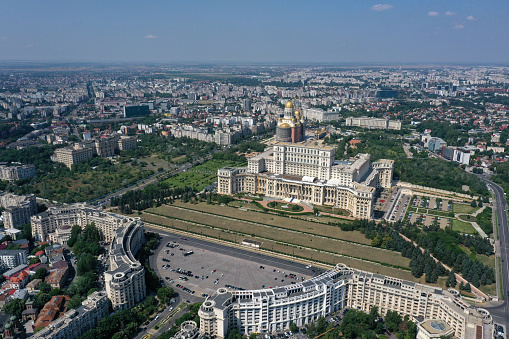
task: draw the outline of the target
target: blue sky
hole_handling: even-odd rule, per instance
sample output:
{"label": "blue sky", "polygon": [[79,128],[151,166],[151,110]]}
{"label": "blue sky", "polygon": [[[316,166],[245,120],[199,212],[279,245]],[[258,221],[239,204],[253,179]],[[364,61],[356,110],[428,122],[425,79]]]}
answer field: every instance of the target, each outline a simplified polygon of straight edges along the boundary
{"label": "blue sky", "polygon": [[270,63],[283,62],[372,63],[509,63],[509,0],[403,0],[382,2],[365,0],[335,1],[269,1],[259,0],[245,1],[199,0],[92,1],[73,0],[21,1],[1,0],[0,5],[0,61],[32,60],[36,61],[117,62],[251,62]]}

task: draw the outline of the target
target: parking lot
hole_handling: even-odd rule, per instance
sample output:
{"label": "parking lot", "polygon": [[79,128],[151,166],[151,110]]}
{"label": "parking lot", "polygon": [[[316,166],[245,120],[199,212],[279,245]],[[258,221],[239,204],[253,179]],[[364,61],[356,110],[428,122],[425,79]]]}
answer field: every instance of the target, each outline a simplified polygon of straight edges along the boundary
{"label": "parking lot", "polygon": [[178,236],[162,236],[161,243],[157,249],[152,266],[167,285],[171,286],[177,291],[184,291],[195,296],[205,297],[212,294],[220,287],[227,287],[231,289],[259,289],[286,285],[307,279],[323,271],[306,265],[281,261],[283,260],[258,255],[245,251],[241,251],[212,243],[204,246],[196,239]]}

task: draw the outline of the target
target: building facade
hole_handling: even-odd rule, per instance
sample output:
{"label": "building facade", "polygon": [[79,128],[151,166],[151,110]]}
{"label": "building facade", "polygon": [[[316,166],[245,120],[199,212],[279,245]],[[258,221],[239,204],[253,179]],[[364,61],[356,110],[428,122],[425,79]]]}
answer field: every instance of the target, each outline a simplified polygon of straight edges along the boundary
{"label": "building facade", "polygon": [[111,244],[109,255],[109,270],[104,273],[105,280],[106,292],[110,300],[115,311],[134,307],[145,298],[146,294],[145,273],[144,267],[134,257],[137,252],[142,246],[144,242],[144,232],[142,222],[138,220],[129,225],[116,230],[116,235]]}
{"label": "building facade", "polygon": [[370,129],[384,129],[401,130],[402,124],[401,120],[392,120],[381,118],[359,117],[346,117],[346,126],[358,127]]}
{"label": "building facade", "polygon": [[309,280],[287,286],[261,290],[239,291],[222,288],[205,300],[199,311],[201,332],[215,338],[225,338],[230,330],[237,329],[241,334],[262,333],[269,333],[288,329],[293,321],[299,327],[344,308],[358,309],[369,312],[372,307],[377,306],[381,314],[385,314],[388,310],[397,311],[403,315],[408,315],[415,319],[440,319],[450,327],[457,338],[474,338],[478,327],[492,323],[491,315],[486,310],[472,307],[465,303],[456,290],[446,290],[377,274],[352,269],[338,264],[335,268]]}
{"label": "building facade", "polygon": [[20,196],[4,192],[0,192],[0,206],[5,209],[2,213],[5,228],[7,229],[16,228],[30,222],[30,218],[37,213],[37,207],[36,198],[34,194]]}
{"label": "building facade", "polygon": [[248,192],[254,194],[259,194],[280,199],[292,199],[297,202],[301,201],[313,204],[333,206],[347,210],[355,217],[362,218],[370,218],[372,214],[374,197],[377,187],[390,188],[392,184],[392,175],[395,161],[383,159],[371,164],[369,154],[359,154],[354,158],[348,161],[335,161],[335,148],[326,146],[315,140],[305,140],[297,142],[278,141],[269,146],[265,151],[249,159],[248,166],[239,168],[225,167],[218,170],[218,193],[232,195],[242,192]]}
{"label": "building facade", "polygon": [[136,137],[125,136],[121,136],[119,140],[118,141],[118,148],[120,151],[136,149],[137,147],[137,141]]}
{"label": "building facade", "polygon": [[28,250],[26,249],[17,249],[15,250],[0,250],[0,262],[7,267],[11,269],[16,267],[22,265],[26,264],[28,259]]}
{"label": "building facade", "polygon": [[0,180],[14,181],[34,177],[36,174],[36,167],[31,164],[25,164],[23,165],[13,165],[9,166],[5,165],[0,165]]}
{"label": "building facade", "polygon": [[[111,242],[116,235],[116,229],[127,226],[137,220],[137,219],[102,211],[92,206],[81,203],[77,203],[64,206],[51,207],[47,210],[31,217],[32,229],[32,234],[35,240],[42,241],[52,239],[59,243],[68,240],[68,228],[74,225],[78,225],[83,228],[93,222],[99,231],[102,240]],[[63,236],[65,240],[59,241],[59,235]]]}
{"label": "building facade", "polygon": [[49,325],[33,335],[32,338],[37,339],[74,339],[79,338],[82,334],[91,329],[96,327],[98,322],[103,318],[108,315],[108,299],[106,293],[103,291],[96,291],[88,296],[86,300],[82,302],[82,305],[76,309],[67,311],[63,316],[49,324]]}
{"label": "building facade", "polygon": [[56,149],[54,155],[56,161],[62,163],[70,169],[71,169],[73,164],[79,163],[81,162],[85,162],[93,158],[94,153],[94,149],[88,147],[84,147],[81,145],[75,145],[72,147],[67,147]]}
{"label": "building facade", "polygon": [[340,116],[341,107],[334,107],[332,111],[325,111],[321,109],[316,108],[312,108],[304,109],[303,112],[304,117],[309,120],[321,122],[325,122],[336,121],[340,119],[341,115]]}

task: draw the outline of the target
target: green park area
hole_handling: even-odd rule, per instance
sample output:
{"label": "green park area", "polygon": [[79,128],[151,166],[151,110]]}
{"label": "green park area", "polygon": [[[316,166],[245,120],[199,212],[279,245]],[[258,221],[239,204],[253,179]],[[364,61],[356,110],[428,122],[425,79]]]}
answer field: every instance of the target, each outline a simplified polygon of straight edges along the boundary
{"label": "green park area", "polygon": [[473,226],[470,223],[462,221],[457,219],[453,219],[452,222],[452,230],[455,231],[462,233],[471,234],[477,234],[477,232]]}
{"label": "green park area", "polygon": [[460,213],[469,214],[473,213],[479,209],[479,207],[473,207],[468,204],[454,203],[453,204],[452,209],[453,213],[457,214]]}
{"label": "green park area", "polygon": [[245,165],[246,164],[234,161],[212,159],[200,165],[195,166],[185,172],[181,172],[163,181],[163,183],[167,184],[169,188],[177,188],[192,187],[200,191],[217,180],[217,173],[218,169],[228,166],[237,167]]}
{"label": "green park area", "polygon": [[277,201],[273,201],[266,204],[269,209],[279,210],[280,211],[294,213],[302,212],[305,209],[301,206],[296,204],[284,203]]}

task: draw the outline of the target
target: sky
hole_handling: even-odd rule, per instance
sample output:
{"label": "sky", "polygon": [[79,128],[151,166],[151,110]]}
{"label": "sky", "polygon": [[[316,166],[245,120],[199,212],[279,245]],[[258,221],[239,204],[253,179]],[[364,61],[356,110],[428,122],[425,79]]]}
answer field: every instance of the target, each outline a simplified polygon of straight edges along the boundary
{"label": "sky", "polygon": [[262,0],[243,1],[211,0],[145,0],[134,1],[56,0],[38,1],[1,0],[0,5],[0,61],[17,61],[165,63],[179,62],[200,63],[229,62],[243,63],[426,64],[509,64],[509,0],[381,0],[377,1],[363,0],[266,1]]}

